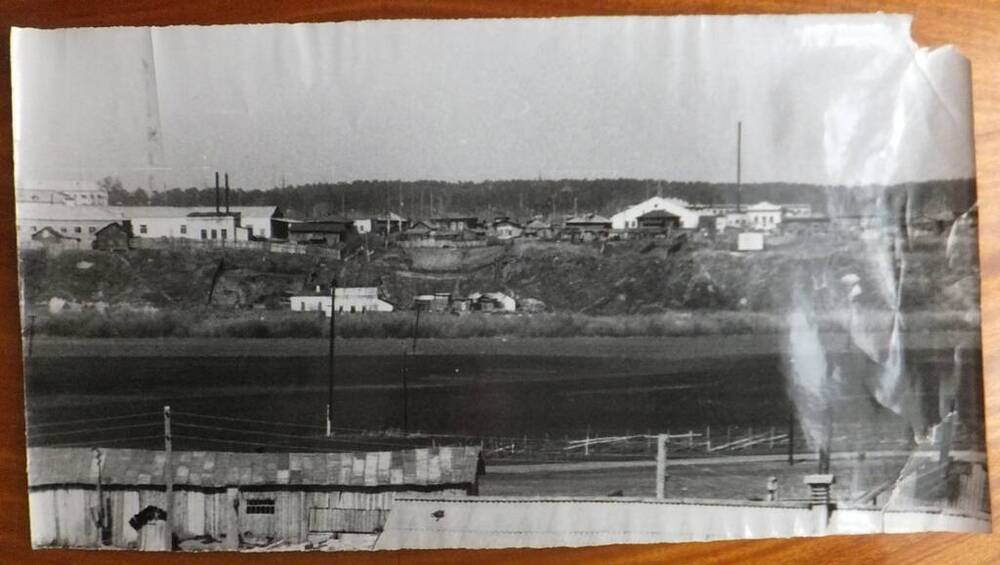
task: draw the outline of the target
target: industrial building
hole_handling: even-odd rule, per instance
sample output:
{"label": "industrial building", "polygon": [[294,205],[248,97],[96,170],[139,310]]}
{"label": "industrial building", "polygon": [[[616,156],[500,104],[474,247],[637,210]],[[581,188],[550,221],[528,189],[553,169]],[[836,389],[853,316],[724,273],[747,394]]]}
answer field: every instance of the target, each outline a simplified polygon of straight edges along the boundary
{"label": "industrial building", "polygon": [[[470,496],[478,493],[478,479],[483,470],[479,447],[458,446],[372,452],[326,453],[247,453],[206,451],[174,452],[169,462],[164,451],[130,449],[28,448],[28,478],[31,513],[31,540],[34,547],[99,547],[136,548],[140,534],[129,522],[146,508],[165,509],[174,534],[180,539],[203,536],[222,541],[222,548],[236,549],[246,540],[284,540],[290,544],[341,533],[374,534],[381,531],[397,497],[433,494],[440,496]],[[172,507],[168,509],[166,493],[167,473],[172,474]],[[105,520],[94,519],[102,509]]]}

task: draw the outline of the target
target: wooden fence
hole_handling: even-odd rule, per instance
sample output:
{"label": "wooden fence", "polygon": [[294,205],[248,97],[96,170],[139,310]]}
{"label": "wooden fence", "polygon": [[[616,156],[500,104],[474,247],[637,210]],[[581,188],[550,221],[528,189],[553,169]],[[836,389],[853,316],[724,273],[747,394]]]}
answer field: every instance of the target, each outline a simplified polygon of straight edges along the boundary
{"label": "wooden fence", "polygon": [[313,507],[309,509],[308,524],[310,533],[368,533],[381,531],[388,517],[389,509],[361,509]]}

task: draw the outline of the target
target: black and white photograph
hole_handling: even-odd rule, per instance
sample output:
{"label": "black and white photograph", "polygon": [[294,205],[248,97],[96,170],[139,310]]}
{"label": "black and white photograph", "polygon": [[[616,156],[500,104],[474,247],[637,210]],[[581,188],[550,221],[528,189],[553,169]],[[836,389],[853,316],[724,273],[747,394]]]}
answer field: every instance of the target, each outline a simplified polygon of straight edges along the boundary
{"label": "black and white photograph", "polygon": [[911,39],[909,15],[594,17],[11,30],[15,178],[31,547],[163,551],[329,551],[583,546],[857,534],[991,531],[984,419],[977,197],[969,62],[952,46],[921,47]]}

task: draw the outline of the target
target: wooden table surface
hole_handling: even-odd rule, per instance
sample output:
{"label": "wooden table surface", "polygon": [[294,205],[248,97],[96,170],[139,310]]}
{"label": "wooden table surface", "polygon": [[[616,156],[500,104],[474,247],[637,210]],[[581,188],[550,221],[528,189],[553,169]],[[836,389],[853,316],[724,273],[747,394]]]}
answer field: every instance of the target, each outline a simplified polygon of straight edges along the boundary
{"label": "wooden table surface", "polygon": [[[382,1],[364,0],[325,3],[311,0],[220,1],[94,0],[83,2],[39,0],[6,0],[0,7],[3,59],[9,59],[9,26],[44,27],[290,22],[387,18],[526,17],[614,14],[779,13],[802,12],[897,12],[914,14],[914,37],[923,47],[954,43],[972,61],[976,135],[983,281],[984,358],[993,508],[1000,508],[1000,383],[995,376],[1000,348],[1000,222],[995,214],[1000,208],[996,191],[1000,176],[1000,32],[1000,2],[978,0],[865,1],[779,0],[748,2],[724,1],[527,1],[508,2],[439,0]],[[245,562],[344,563],[506,562],[517,561],[606,563],[611,562],[750,562],[1000,563],[1000,535],[919,534],[915,535],[845,536],[806,539],[619,546],[579,549],[370,553],[335,554],[321,553],[285,554],[142,555],[143,561],[164,563],[182,561],[233,563]],[[23,397],[17,292],[9,67],[2,64],[4,92],[0,99],[0,178],[5,189],[0,191],[0,402],[0,558],[4,562],[65,563],[133,563],[137,554],[129,552],[30,551],[25,468]]]}

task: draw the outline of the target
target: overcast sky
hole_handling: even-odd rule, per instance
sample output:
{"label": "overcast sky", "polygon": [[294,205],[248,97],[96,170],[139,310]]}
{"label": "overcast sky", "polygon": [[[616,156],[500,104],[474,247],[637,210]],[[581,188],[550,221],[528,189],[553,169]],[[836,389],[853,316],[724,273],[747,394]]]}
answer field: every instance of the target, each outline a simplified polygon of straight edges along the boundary
{"label": "overcast sky", "polygon": [[736,121],[743,121],[743,177],[746,182],[783,181],[828,184],[859,184],[973,176],[967,63],[953,50],[921,51],[910,41],[908,17],[836,17],[656,18],[351,22],[331,24],[51,30],[18,30],[13,39],[17,182],[51,179],[89,180],[117,174],[131,188],[153,181],[155,187],[206,185],[215,170],[229,170],[235,185],[256,188],[318,181],[368,179],[644,178],[734,181]]}

